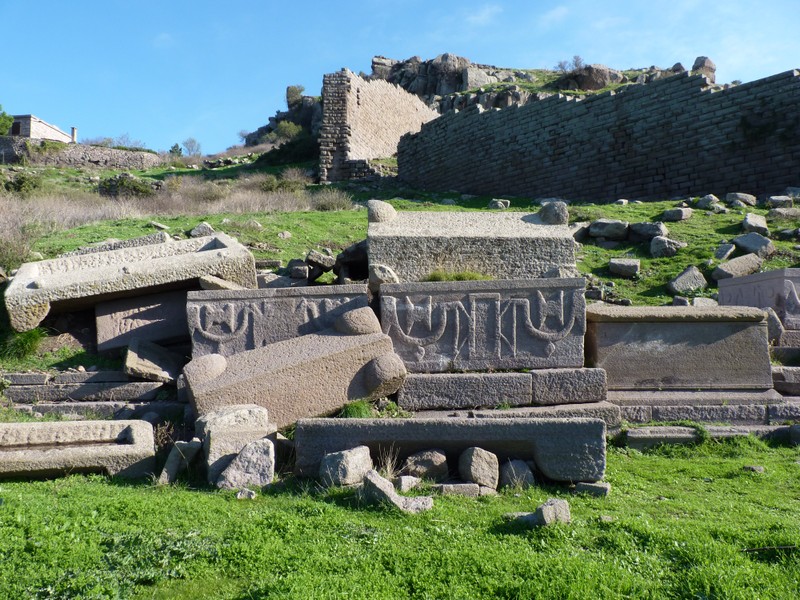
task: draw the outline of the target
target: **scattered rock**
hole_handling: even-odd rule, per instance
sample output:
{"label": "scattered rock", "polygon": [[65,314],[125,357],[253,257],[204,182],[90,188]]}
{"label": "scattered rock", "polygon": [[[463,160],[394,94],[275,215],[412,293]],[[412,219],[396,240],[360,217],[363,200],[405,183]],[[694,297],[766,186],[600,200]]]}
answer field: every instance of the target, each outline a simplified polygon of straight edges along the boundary
{"label": "scattered rock", "polygon": [[704,75],[712,85],[715,83],[715,75],[716,67],[714,63],[710,58],[703,56],[698,56],[695,60],[691,70],[691,75]]}
{"label": "scattered rock", "polygon": [[493,453],[482,449],[478,447],[471,447],[460,454],[459,461],[459,473],[462,479],[467,482],[473,482],[481,486],[495,489],[498,485],[499,479],[499,462],[497,456]]}
{"label": "scattered rock", "polygon": [[467,497],[479,497],[481,487],[476,483],[445,483],[432,486],[433,491],[442,495],[455,495]]}
{"label": "scattered rock", "polygon": [[765,217],[754,213],[747,213],[742,224],[742,227],[745,232],[754,232],[765,236],[769,236],[769,231]]}
{"label": "scattered rock", "polygon": [[589,228],[589,236],[596,238],[604,238],[607,240],[626,240],[628,233],[629,223],[625,221],[609,219],[598,219],[591,224]]}
{"label": "scattered rock", "polygon": [[744,193],[738,193],[735,192],[727,194],[725,200],[728,205],[733,205],[734,202],[738,202],[745,205],[752,206],[756,206],[757,202],[757,197],[750,194]]}
{"label": "scattered rock", "polygon": [[612,204],[625,206],[629,204],[629,201],[626,199],[618,199]]}
{"label": "scattered rock", "polygon": [[719,260],[725,260],[729,258],[735,249],[735,245],[730,243],[722,243],[717,249],[714,254],[714,259]]}
{"label": "scattered rock", "polygon": [[208,223],[204,221],[199,224],[190,231],[190,237],[202,237],[214,235],[216,232],[212,226]]}
{"label": "scattered rock", "polygon": [[662,216],[662,220],[666,222],[677,222],[687,220],[692,217],[693,211],[691,208],[674,208],[665,210]]}
{"label": "scattered rock", "polygon": [[258,494],[254,491],[246,488],[242,488],[237,492],[236,497],[239,500],[252,500],[256,498]]}
{"label": "scattered rock", "polygon": [[271,440],[265,438],[248,443],[223,471],[217,480],[216,487],[223,489],[234,489],[249,486],[263,487],[270,484],[274,478],[275,466],[275,455],[274,446]]}
{"label": "scattered rock", "polygon": [[706,210],[710,209],[715,205],[719,204],[720,201],[719,198],[712,194],[707,195],[702,197],[697,201],[696,206],[699,209]]}
{"label": "scattered rock", "polygon": [[359,446],[355,448],[325,455],[321,461],[319,477],[326,486],[347,486],[359,484],[363,481],[365,474],[373,469],[369,448],[365,446]]}
{"label": "scattered rock", "polygon": [[527,488],[535,485],[535,477],[530,467],[525,461],[519,460],[512,460],[505,463],[501,466],[499,484],[500,487],[516,487]]}
{"label": "scattered rock", "polygon": [[289,239],[292,237],[292,233],[288,231],[282,231],[277,234],[278,237],[282,239]]}
{"label": "scattered rock", "polygon": [[692,264],[676,277],[667,283],[667,290],[674,295],[681,295],[693,291],[706,289],[708,283],[700,270]]}
{"label": "scattered rock", "polygon": [[492,199],[487,206],[488,209],[498,209],[502,210],[510,208],[510,200],[504,199]]}
{"label": "scattered rock", "polygon": [[545,526],[557,523],[571,523],[571,518],[569,504],[564,500],[551,498],[537,508],[535,512],[531,513],[510,513],[505,515],[505,518],[513,520],[515,522],[528,527],[534,527]]}
{"label": "scattered rock", "polygon": [[611,490],[611,485],[606,482],[595,482],[591,483],[587,482],[579,482],[575,484],[574,493],[582,493],[591,495],[604,497],[609,495]]}
{"label": "scattered rock", "polygon": [[775,208],[768,211],[767,218],[770,219],[800,219],[800,208],[796,208]]}
{"label": "scattered rock", "polygon": [[634,243],[647,242],[658,236],[668,237],[669,232],[666,226],[661,222],[641,222],[639,223],[631,223],[628,238],[629,241]]}
{"label": "scattered rock", "polygon": [[657,236],[651,240],[650,247],[650,253],[653,258],[671,257],[677,254],[680,249],[686,247],[687,243],[675,240],[673,240],[663,236]]}
{"label": "scattered rock", "polygon": [[374,199],[372,199],[367,201],[368,217],[369,223],[385,222],[393,220],[397,215],[396,209],[389,203]]}
{"label": "scattered rock", "polygon": [[557,225],[568,224],[569,218],[568,207],[565,202],[557,201],[553,201],[543,205],[538,214],[543,223]]}
{"label": "scattered rock", "polygon": [[747,253],[752,253],[762,258],[765,258],[775,253],[776,249],[772,241],[760,234],[755,232],[751,232],[744,235],[737,236],[733,241],[734,245],[740,250]]}
{"label": "scattered rock", "polygon": [[444,451],[439,449],[432,449],[418,452],[408,457],[405,462],[402,469],[403,474],[436,481],[442,481],[447,479],[449,472]]}
{"label": "scattered rock", "polygon": [[626,278],[635,278],[640,272],[640,259],[611,258],[609,262],[609,271],[613,274]]}
{"label": "scattered rock", "polygon": [[764,473],[765,471],[765,467],[758,465],[747,465],[743,467],[743,470],[747,472]]}
{"label": "scattered rock", "polygon": [[785,196],[771,196],[767,198],[766,202],[766,206],[773,209],[778,208],[793,208],[793,198],[789,196]]}
{"label": "scattered rock", "polygon": [[363,500],[369,503],[387,503],[391,504],[404,512],[417,513],[433,508],[433,498],[428,496],[408,497],[400,496],[395,490],[391,482],[384,478],[375,470],[371,470],[365,475],[361,491],[361,496]]}
{"label": "scattered rock", "polygon": [[395,486],[398,491],[403,493],[408,492],[418,487],[422,482],[421,478],[410,476],[404,475],[398,477],[395,482]]}
{"label": "scattered rock", "polygon": [[727,278],[743,276],[758,272],[763,264],[763,259],[756,255],[751,253],[720,264],[712,273],[711,277],[716,281]]}

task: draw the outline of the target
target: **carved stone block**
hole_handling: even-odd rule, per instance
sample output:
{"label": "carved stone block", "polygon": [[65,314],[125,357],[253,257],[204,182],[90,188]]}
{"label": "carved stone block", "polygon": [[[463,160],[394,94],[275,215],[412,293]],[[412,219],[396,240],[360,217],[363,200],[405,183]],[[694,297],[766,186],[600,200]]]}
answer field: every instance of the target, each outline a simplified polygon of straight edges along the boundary
{"label": "carved stone block", "polygon": [[729,306],[750,306],[760,308],[772,308],[778,315],[786,329],[800,329],[800,299],[798,299],[797,287],[800,286],[800,268],[785,268],[749,275],[719,280],[719,304]]}
{"label": "carved stone block", "polygon": [[127,347],[130,342],[134,338],[150,342],[171,342],[185,340],[188,335],[186,316],[186,291],[161,293],[114,300],[97,304],[95,308],[97,339],[97,348],[99,352],[106,352]]}
{"label": "carved stone block", "polygon": [[385,284],[381,288],[381,319],[383,331],[391,337],[396,351],[405,362],[409,372],[443,372],[455,370],[534,369],[583,366],[583,339],[585,328],[584,280],[580,278],[568,279],[548,279]]}
{"label": "carved stone block", "polygon": [[332,326],[337,317],[351,310],[367,306],[367,285],[343,285],[297,288],[284,288],[234,291],[201,291],[189,293],[186,308],[194,358],[210,354],[231,355],[310,333],[314,333]]}

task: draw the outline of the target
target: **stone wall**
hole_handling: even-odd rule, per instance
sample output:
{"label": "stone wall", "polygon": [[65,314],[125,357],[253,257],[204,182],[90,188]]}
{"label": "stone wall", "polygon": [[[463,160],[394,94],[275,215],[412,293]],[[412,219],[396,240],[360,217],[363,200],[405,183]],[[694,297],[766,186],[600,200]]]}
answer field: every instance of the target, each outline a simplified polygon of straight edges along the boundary
{"label": "stone wall", "polygon": [[439,116],[437,112],[427,107],[420,99],[397,86],[381,80],[369,81],[365,80],[346,69],[336,73],[325,75],[323,82],[323,114],[320,135],[320,180],[325,181],[337,181],[365,175],[365,160],[394,156],[400,137],[405,134],[418,132],[423,124]]}
{"label": "stone wall", "polygon": [[41,152],[36,151],[38,141],[8,136],[0,136],[0,161],[7,163],[15,163],[24,157],[30,164],[37,165],[72,167],[89,167],[96,166],[101,168],[120,169],[146,169],[161,165],[162,159],[159,155],[148,152],[120,150],[111,148],[78,144],[70,144],[58,149],[51,148]]}
{"label": "stone wall", "polygon": [[721,91],[714,91],[705,76],[678,75],[642,86],[630,86],[617,93],[608,92],[577,101],[559,95],[498,111],[485,111],[477,106],[447,115],[424,125],[418,134],[403,136],[398,147],[399,178],[405,183],[421,189],[452,190],[474,194],[552,197],[600,201],[620,198],[663,199],[675,196],[739,191],[756,194],[781,192],[785,187],[800,184],[800,116],[795,108],[800,104],[800,72],[790,71]]}

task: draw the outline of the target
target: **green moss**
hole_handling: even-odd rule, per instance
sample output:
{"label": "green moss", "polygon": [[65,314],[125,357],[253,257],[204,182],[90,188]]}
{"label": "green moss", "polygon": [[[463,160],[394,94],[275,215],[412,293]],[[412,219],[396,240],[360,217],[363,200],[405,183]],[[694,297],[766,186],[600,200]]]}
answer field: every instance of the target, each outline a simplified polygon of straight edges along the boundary
{"label": "green moss", "polygon": [[472,271],[449,272],[438,270],[429,274],[424,280],[428,282],[459,281],[482,280],[490,280],[494,278],[491,276]]}

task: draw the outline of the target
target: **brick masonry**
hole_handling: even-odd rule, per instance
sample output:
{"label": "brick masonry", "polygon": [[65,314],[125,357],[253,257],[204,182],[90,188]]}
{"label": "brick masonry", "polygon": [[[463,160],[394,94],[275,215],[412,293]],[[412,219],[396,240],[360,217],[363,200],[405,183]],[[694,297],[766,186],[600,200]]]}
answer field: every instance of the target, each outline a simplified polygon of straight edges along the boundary
{"label": "brick masonry", "polygon": [[399,178],[416,189],[457,190],[464,193],[537,197],[551,196],[598,201],[620,198],[662,199],[678,195],[724,194],[728,192],[775,193],[800,182],[797,166],[800,159],[800,72],[794,70],[720,91],[712,87],[704,76],[679,75],[645,85],[631,85],[619,91],[599,94],[579,101],[559,95],[502,110],[483,111],[479,106],[448,114],[424,125],[418,134],[403,136],[398,147]]}
{"label": "brick masonry", "polygon": [[[373,172],[368,159],[391,157],[395,154],[400,137],[404,134],[418,132],[423,124],[439,116],[436,111],[428,107],[416,96],[407,92],[398,86],[382,80],[365,80],[344,68],[341,72],[325,75],[323,79],[323,115],[320,133],[320,177],[322,181],[336,181],[367,176]],[[376,164],[373,171],[380,171]]]}

